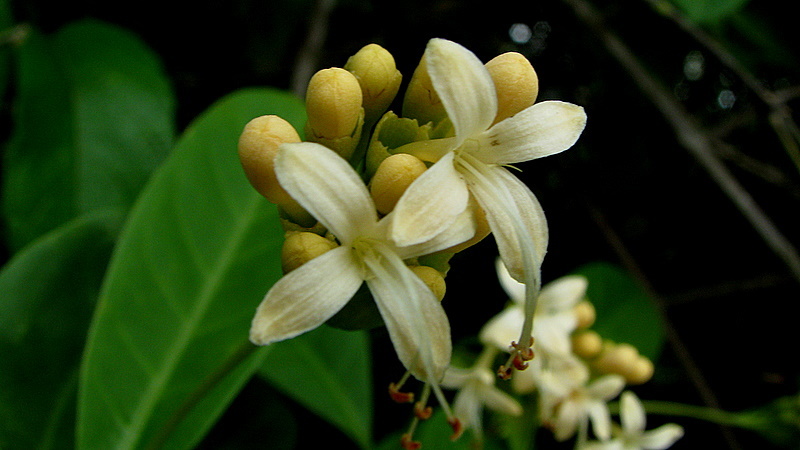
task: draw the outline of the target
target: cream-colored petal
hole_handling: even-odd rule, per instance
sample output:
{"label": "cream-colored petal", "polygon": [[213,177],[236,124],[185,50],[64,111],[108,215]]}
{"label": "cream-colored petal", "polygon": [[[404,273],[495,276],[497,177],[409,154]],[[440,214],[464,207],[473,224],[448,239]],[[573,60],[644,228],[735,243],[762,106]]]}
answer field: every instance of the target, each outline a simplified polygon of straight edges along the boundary
{"label": "cream-colored petal", "polygon": [[441,386],[447,389],[460,389],[466,382],[472,378],[473,374],[472,369],[461,368],[461,367],[450,366],[447,369],[441,382]]}
{"label": "cream-colored petal", "polygon": [[623,377],[613,374],[605,375],[592,382],[587,388],[587,391],[591,397],[608,401],[619,395],[625,386],[625,381]]}
{"label": "cream-colored petal", "polygon": [[588,285],[588,281],[585,276],[577,275],[567,275],[545,285],[542,289],[539,296],[539,307],[545,312],[553,313],[568,310],[572,308],[579,302],[585,298]]}
{"label": "cream-colored petal", "polygon": [[[477,225],[474,214],[468,208],[456,217],[451,225],[429,240],[418,244],[396,248],[397,253],[402,259],[406,259],[429,254],[452,247],[465,241],[472,238],[475,234]],[[381,220],[386,220],[388,216]]]}
{"label": "cream-colored petal", "polygon": [[465,428],[469,428],[473,430],[479,438],[483,434],[482,425],[482,420],[483,406],[479,391],[474,383],[470,383],[458,392],[454,400],[453,409],[454,415],[459,418]]}
{"label": "cream-colored petal", "polygon": [[497,111],[497,97],[493,81],[487,69],[473,53],[460,45],[444,39],[430,39],[424,55],[433,87],[443,104],[450,120],[454,126],[458,145],[468,138],[488,129],[492,123]]}
{"label": "cream-colored petal", "polygon": [[363,282],[359,266],[353,261],[351,249],[344,247],[338,247],[315,258],[281,278],[269,291],[257,309],[250,331],[250,340],[257,345],[264,345],[294,337],[319,326],[341,309],[352,297]]}
{"label": "cream-colored petal", "polygon": [[329,230],[343,243],[350,243],[356,237],[366,233],[377,223],[377,213],[369,192],[360,177],[344,159],[330,149],[315,143],[305,143],[285,144],[281,146],[275,160],[276,174],[281,185],[292,197]]}
{"label": "cream-colored petal", "polygon": [[496,386],[484,386],[481,393],[484,402],[487,408],[507,415],[518,416],[522,414],[523,408],[516,399],[495,387]]}
{"label": "cream-colored petal", "polygon": [[490,166],[478,162],[471,165],[472,169],[462,171],[472,193],[485,212],[496,241],[500,255],[511,277],[519,281],[525,281],[525,265],[524,256],[526,252],[531,254],[534,271],[538,273],[545,255],[549,236],[545,215],[538,201],[530,190],[524,184],[502,167]]}
{"label": "cream-colored petal", "polygon": [[640,434],[645,430],[646,422],[645,410],[639,398],[632,391],[626,391],[622,393],[620,401],[620,419],[625,433]]}
{"label": "cream-colored petal", "polygon": [[457,142],[455,137],[446,137],[448,138],[432,139],[412,142],[401,146],[394,149],[392,153],[405,153],[410,154],[424,161],[431,162],[436,162],[444,156],[454,150]]}
{"label": "cream-colored petal", "polygon": [[520,305],[524,304],[525,298],[525,285],[514,279],[510,275],[501,258],[497,258],[495,263],[498,279],[505,292],[513,302]]}
{"label": "cream-colored petal", "polygon": [[428,169],[409,186],[396,205],[394,211],[394,217],[390,225],[390,238],[399,246],[408,246],[425,242],[446,230],[467,207],[469,199],[469,192],[464,181],[453,165],[453,153],[449,153]]}
{"label": "cream-colored petal", "polygon": [[574,145],[585,127],[586,115],[582,107],[565,102],[555,101],[546,101],[535,104],[510,118],[502,121],[478,136],[479,145],[470,149],[478,158],[487,163],[504,164],[512,164],[552,155],[568,149]]}
{"label": "cream-colored petal", "polygon": [[683,428],[679,425],[670,423],[661,426],[653,430],[643,433],[638,443],[642,449],[646,449],[659,450],[668,448],[674,444],[679,439],[683,436],[684,432]]}
{"label": "cream-colored petal", "polygon": [[602,402],[595,401],[593,402],[589,402],[586,406],[586,414],[590,417],[595,435],[602,440],[608,440],[611,436],[611,423],[610,414],[607,405]]}
{"label": "cream-colored petal", "polygon": [[508,351],[510,342],[518,340],[524,321],[524,312],[521,307],[513,306],[504,310],[493,318],[482,327],[479,337],[482,343],[493,345],[500,350],[504,351]]}
{"label": "cream-colored petal", "polygon": [[388,246],[376,242],[372,247],[373,252],[364,256],[364,261],[368,274],[367,283],[379,309],[399,358],[404,365],[414,376],[423,381],[436,384],[441,380],[450,361],[451,353],[451,343],[449,322],[442,306],[430,290],[402,261]]}
{"label": "cream-colored petal", "polygon": [[535,339],[535,345],[541,346],[543,350],[550,354],[565,356],[571,354],[571,349],[570,330],[566,330],[560,318],[555,318],[555,320],[534,320],[533,331],[533,335]]}

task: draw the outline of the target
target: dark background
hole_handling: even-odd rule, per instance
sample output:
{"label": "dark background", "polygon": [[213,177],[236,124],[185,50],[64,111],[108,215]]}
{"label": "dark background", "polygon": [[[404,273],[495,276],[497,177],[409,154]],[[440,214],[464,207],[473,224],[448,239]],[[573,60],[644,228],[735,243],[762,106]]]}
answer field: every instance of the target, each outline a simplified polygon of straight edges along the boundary
{"label": "dark background", "polygon": [[[522,177],[537,195],[548,216],[552,238],[542,274],[547,282],[591,261],[606,261],[625,266],[653,294],[674,333],[659,362],[655,379],[638,390],[642,398],[672,400],[701,405],[716,401],[723,409],[737,411],[761,406],[778,397],[798,393],[797,320],[798,278],[770,248],[678,138],[659,107],[636,85],[633,74],[609,52],[601,37],[613,32],[670,97],[683,106],[707,138],[728,144],[741,157],[753,158],[784,177],[768,181],[724,155],[716,154],[792,243],[800,244],[799,174],[770,125],[767,105],[743,80],[677,23],[642,0],[593,1],[603,21],[594,28],[565,1],[338,1],[321,21],[312,20],[320,5],[312,0],[156,2],[60,2],[29,0],[13,4],[16,18],[50,32],[71,21],[92,16],[137,32],[161,57],[178,95],[178,125],[180,130],[217,99],[241,87],[267,85],[290,89],[297,59],[311,28],[328,27],[320,52],[312,52],[315,69],[341,65],[362,46],[374,41],[392,52],[406,81],[413,71],[429,38],[442,37],[461,43],[485,61],[504,51],[519,51],[531,60],[540,78],[540,100],[559,99],[585,106],[589,123],[576,147],[562,154],[520,165]],[[800,84],[796,16],[786,13],[783,1],[753,0],[733,15],[701,26],[769,90],[789,89]],[[494,245],[490,238],[454,259],[445,302],[456,340],[473,335],[486,319],[501,309],[504,294],[486,273],[493,273]],[[688,433],[675,448],[765,448],[766,442],[751,432],[721,428],[697,420],[679,419]],[[241,419],[264,397],[281,395],[254,381],[247,388],[205,442],[209,449],[231,444],[237,432],[252,425]],[[402,374],[402,366],[389,357],[376,363],[376,438],[403,427],[407,412],[388,401],[381,389]],[[324,446],[347,441],[311,414],[297,409],[301,422],[333,438]],[[690,80],[683,67],[694,51],[704,56],[702,77]],[[533,31],[530,41],[515,43],[508,33],[513,24],[525,24]],[[319,434],[298,432],[300,445],[314,445]],[[736,97],[732,106],[722,106],[717,99],[726,90]],[[388,338],[376,331],[374,346],[389,348]],[[686,370],[683,349],[697,367],[696,374]],[[791,96],[785,105],[796,106],[796,98]],[[652,426],[663,419],[650,416]]]}

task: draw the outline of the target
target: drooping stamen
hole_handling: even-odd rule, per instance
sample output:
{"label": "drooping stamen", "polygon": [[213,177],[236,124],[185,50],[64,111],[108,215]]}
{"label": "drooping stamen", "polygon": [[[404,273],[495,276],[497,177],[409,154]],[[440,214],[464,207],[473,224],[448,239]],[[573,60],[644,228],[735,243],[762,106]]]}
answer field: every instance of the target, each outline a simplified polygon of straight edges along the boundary
{"label": "drooping stamen", "polygon": [[423,388],[420,400],[415,404],[414,409],[414,413],[416,417],[420,420],[426,420],[430,418],[433,412],[432,407],[426,405],[430,394],[430,385],[426,383]]}
{"label": "drooping stamen", "polygon": [[411,373],[407,371],[401,378],[397,383],[390,383],[388,389],[389,394],[393,401],[397,403],[410,403],[414,401],[414,392],[401,392],[400,390],[404,384],[408,379]]}
{"label": "drooping stamen", "polygon": [[400,441],[402,448],[406,450],[419,450],[422,446],[421,442],[413,440],[411,433],[410,432],[402,435]]}
{"label": "drooping stamen", "polygon": [[453,429],[453,433],[450,437],[451,440],[454,441],[458,439],[462,434],[464,430],[462,423],[457,417],[453,416],[452,418],[448,418],[448,422]]}

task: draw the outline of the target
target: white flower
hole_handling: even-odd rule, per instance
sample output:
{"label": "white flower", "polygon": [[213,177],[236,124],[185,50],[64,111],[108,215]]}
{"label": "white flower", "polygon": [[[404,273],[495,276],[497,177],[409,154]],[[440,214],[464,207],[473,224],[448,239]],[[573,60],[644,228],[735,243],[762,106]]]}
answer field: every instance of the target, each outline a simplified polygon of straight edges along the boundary
{"label": "white flower", "polygon": [[[572,104],[555,101],[540,102],[492,126],[497,110],[497,98],[493,82],[488,71],[474,54],[458,44],[442,39],[433,39],[428,43],[424,56],[432,84],[454,126],[455,136],[446,138],[412,143],[396,149],[435,163],[410,186],[395,208],[397,217],[391,231],[392,238],[402,245],[415,244],[429,239],[448,227],[453,220],[466,209],[471,193],[485,212],[502,258],[513,277],[528,286],[526,309],[532,316],[540,283],[540,267],[546,251],[548,235],[544,213],[533,193],[503,166],[551,155],[568,149],[575,143],[585,126],[586,118],[583,108]],[[411,223],[424,223],[425,227],[410,228]],[[529,334],[531,323],[526,319],[525,326]]]}
{"label": "white flower", "polygon": [[446,372],[441,384],[448,389],[459,389],[454,401],[453,410],[454,415],[458,417],[464,427],[473,429],[480,441],[482,437],[482,416],[484,406],[501,413],[516,416],[522,414],[522,407],[514,398],[499,389],[495,385],[496,375],[486,367],[478,366],[468,369],[459,368],[451,366]]}
{"label": "white flower", "polygon": [[632,392],[627,391],[622,394],[620,402],[620,416],[622,429],[618,436],[606,442],[591,442],[582,447],[583,449],[600,450],[659,450],[668,448],[684,435],[683,427],[672,423],[663,425],[651,431],[645,431],[646,421],[645,410],[639,398]]}
{"label": "white flower", "polygon": [[618,375],[605,375],[589,383],[589,376],[588,369],[584,367],[582,371],[551,372],[547,371],[543,372],[540,381],[540,412],[542,422],[552,429],[557,440],[562,441],[572,437],[580,427],[584,427],[587,420],[591,420],[594,432],[602,441],[611,438],[611,422],[607,402],[618,395],[625,386],[624,378]]}
{"label": "white flower", "polygon": [[[539,294],[538,305],[533,317],[533,333],[535,349],[550,355],[567,356],[571,353],[570,335],[577,327],[577,320],[573,310],[574,306],[585,298],[588,282],[585,277],[578,275],[568,275],[553,281],[544,286]],[[513,303],[488,322],[483,328],[480,335],[482,342],[492,344],[502,350],[507,349],[510,341],[518,337],[525,319],[525,286],[511,277],[500,259],[495,263],[499,281]]]}
{"label": "white flower", "polygon": [[319,326],[342,308],[365,280],[374,297],[400,360],[411,373],[421,380],[437,385],[449,363],[451,353],[450,328],[443,308],[426,285],[404,264],[403,260],[443,249],[469,238],[474,234],[474,224],[464,216],[452,229],[412,246],[398,247],[387,236],[393,216],[389,215],[379,221],[372,199],[358,174],[340,157],[326,147],[312,143],[282,144],[275,161],[276,177],[286,191],[337,238],[341,245],[308,262],[281,278],[270,290],[258,308],[251,327],[250,338],[253,343],[264,345],[293,337]]}

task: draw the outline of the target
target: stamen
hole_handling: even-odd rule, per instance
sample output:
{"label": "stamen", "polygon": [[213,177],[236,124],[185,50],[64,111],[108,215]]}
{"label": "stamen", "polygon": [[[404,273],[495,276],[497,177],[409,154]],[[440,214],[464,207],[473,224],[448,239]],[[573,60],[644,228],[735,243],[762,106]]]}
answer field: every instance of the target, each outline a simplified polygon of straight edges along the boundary
{"label": "stamen", "polygon": [[401,378],[397,383],[390,383],[388,389],[389,394],[392,399],[397,403],[410,403],[414,401],[414,392],[401,392],[400,390],[410,376],[410,372],[407,371]]}
{"label": "stamen", "polygon": [[420,401],[415,404],[414,409],[414,413],[417,418],[421,420],[425,420],[429,419],[432,415],[433,410],[431,406],[427,406],[422,402]]}
{"label": "stamen", "polygon": [[533,359],[535,355],[532,348],[534,341],[533,337],[531,337],[528,345],[526,346],[521,345],[514,341],[513,340],[510,346],[510,354],[506,364],[500,366],[497,373],[499,377],[504,380],[508,380],[512,377],[513,369],[520,370],[524,370],[529,366],[527,362]]}
{"label": "stamen", "polygon": [[406,433],[402,435],[400,440],[402,448],[406,450],[419,450],[422,446],[421,442],[417,441],[413,441],[410,433]]}
{"label": "stamen", "polygon": [[457,417],[453,416],[447,420],[453,430],[453,433],[450,438],[453,441],[457,440],[462,434],[464,430],[462,423]]}

